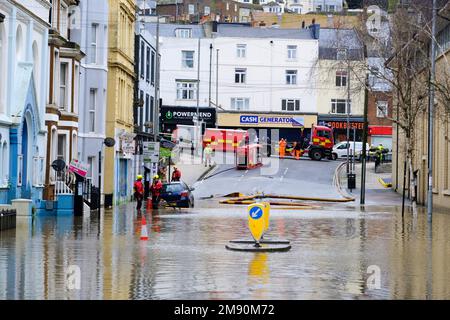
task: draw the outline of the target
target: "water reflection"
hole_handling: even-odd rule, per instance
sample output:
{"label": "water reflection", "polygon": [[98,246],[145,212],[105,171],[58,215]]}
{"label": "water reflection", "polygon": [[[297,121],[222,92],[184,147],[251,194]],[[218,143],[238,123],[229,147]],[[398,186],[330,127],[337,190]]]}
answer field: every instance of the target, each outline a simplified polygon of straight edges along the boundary
{"label": "water reflection", "polygon": [[[343,210],[329,211],[286,211],[272,209],[269,237],[289,238],[292,243],[291,251],[284,253],[243,253],[227,251],[224,246],[228,240],[248,236],[246,216],[242,208],[214,208],[177,211],[135,212],[130,205],[96,214],[79,217],[66,216],[56,217],[18,217],[16,229],[0,232],[0,299],[207,299],[393,299],[450,299],[450,237],[448,231],[450,227],[450,214],[436,213],[430,226],[423,211],[415,217],[408,213],[402,219],[400,211],[391,208],[373,207],[364,211]],[[67,286],[65,272],[70,265],[78,265],[81,271],[81,290],[70,290]],[[381,289],[367,288],[369,266],[379,266],[381,273]],[[149,241],[139,241],[142,215],[146,217]]]}

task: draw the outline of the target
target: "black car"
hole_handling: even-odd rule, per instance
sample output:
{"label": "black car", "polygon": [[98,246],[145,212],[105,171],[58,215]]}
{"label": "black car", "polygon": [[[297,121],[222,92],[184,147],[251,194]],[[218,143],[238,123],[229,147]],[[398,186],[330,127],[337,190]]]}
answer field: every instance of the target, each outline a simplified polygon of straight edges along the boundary
{"label": "black car", "polygon": [[185,182],[179,181],[181,182],[164,183],[161,194],[161,199],[165,201],[168,206],[175,207],[191,208],[194,207],[194,198],[191,191],[195,190],[184,183]]}

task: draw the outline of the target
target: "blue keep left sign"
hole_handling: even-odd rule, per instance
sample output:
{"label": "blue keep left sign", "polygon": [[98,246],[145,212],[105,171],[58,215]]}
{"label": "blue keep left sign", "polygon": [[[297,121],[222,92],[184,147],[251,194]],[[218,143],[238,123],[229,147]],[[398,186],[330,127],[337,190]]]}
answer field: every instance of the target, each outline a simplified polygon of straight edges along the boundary
{"label": "blue keep left sign", "polygon": [[259,207],[255,207],[257,206],[250,208],[249,214],[252,219],[256,220],[262,217],[263,213],[263,210]]}

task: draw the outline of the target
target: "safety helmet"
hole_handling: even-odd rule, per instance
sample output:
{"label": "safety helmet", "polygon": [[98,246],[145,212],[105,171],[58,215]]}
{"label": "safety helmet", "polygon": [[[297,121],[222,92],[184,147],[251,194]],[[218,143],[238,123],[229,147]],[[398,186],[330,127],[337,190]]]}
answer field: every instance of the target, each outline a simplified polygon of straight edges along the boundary
{"label": "safety helmet", "polygon": [[137,180],[142,180],[143,176],[141,175],[137,175]]}
{"label": "safety helmet", "polygon": [[160,176],[156,175],[155,174],[154,179],[159,179],[159,177]]}

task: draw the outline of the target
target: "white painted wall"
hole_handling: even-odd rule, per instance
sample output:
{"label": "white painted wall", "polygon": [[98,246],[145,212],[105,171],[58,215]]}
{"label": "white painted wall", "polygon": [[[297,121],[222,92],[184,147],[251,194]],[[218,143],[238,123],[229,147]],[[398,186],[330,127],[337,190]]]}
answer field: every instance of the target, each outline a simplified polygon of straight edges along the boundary
{"label": "white painted wall", "polygon": [[[231,110],[231,98],[249,98],[249,110],[258,111],[281,111],[281,99],[300,98],[300,112],[316,112],[316,93],[313,89],[315,80],[311,72],[318,55],[318,40],[282,39],[273,39],[273,45],[270,39],[258,38],[240,38],[220,37],[212,39],[201,39],[200,86],[200,106],[208,106],[209,87],[210,53],[209,45],[213,45],[211,80],[211,102],[216,103],[216,49],[219,49],[219,79],[218,84],[219,99],[218,104],[226,110]],[[176,89],[176,79],[184,79],[197,80],[198,39],[183,39],[172,37],[162,37],[161,42],[161,96],[164,105],[190,106],[194,107],[198,104],[195,98],[189,101],[183,100],[177,100]],[[190,69],[183,68],[181,64],[182,56],[182,50],[194,50],[194,67]],[[247,79],[245,84],[235,84],[235,68],[247,68]],[[297,85],[286,85],[285,70],[297,70]],[[297,59],[289,61],[287,57],[287,45],[297,45]],[[246,58],[237,57],[237,44],[246,44]]]}

